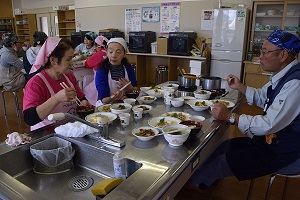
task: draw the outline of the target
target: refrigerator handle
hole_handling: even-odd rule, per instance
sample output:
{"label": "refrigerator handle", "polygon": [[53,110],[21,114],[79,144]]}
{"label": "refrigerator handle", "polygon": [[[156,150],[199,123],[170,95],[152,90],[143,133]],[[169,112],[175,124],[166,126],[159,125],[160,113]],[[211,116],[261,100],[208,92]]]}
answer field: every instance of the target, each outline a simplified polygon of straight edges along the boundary
{"label": "refrigerator handle", "polygon": [[213,46],[218,47],[222,47],[224,45],[221,43],[215,43],[215,45]]}
{"label": "refrigerator handle", "polygon": [[218,61],[225,63],[231,63],[233,61],[231,60],[225,59],[221,59]]}

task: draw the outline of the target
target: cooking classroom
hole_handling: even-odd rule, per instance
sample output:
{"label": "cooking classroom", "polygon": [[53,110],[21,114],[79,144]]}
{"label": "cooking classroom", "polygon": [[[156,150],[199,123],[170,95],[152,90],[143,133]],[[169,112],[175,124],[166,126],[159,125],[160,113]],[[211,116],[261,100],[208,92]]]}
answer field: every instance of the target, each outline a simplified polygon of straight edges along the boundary
{"label": "cooking classroom", "polygon": [[67,0],[63,1],[29,0],[1,0],[0,13],[0,122],[0,200],[98,199],[117,200],[146,199],[173,200],[262,200],[299,200],[300,172],[300,107],[299,103],[300,87],[300,0],[180,0],[176,1],[94,0]]}

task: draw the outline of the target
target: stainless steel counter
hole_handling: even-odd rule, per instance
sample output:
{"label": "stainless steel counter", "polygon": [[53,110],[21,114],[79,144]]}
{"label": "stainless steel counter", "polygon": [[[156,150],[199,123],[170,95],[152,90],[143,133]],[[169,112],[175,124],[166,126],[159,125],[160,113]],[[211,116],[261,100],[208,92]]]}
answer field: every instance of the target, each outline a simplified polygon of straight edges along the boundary
{"label": "stainless steel counter", "polygon": [[[228,127],[228,123],[213,120],[209,111],[198,112],[193,110],[188,104],[178,108],[167,106],[163,103],[163,99],[158,99],[152,104],[153,108],[148,114],[143,115],[143,119],[135,120],[131,117],[130,126],[122,127],[119,120],[115,120],[109,128],[110,135],[113,138],[126,141],[126,145],[121,150],[121,154],[125,157],[140,163],[142,163],[142,167],[135,172],[116,188],[103,199],[122,199],[126,200],[133,199],[164,199],[168,198],[172,199],[179,191],[197,167],[201,165],[217,144],[221,142],[224,138],[223,132]],[[189,113],[192,115],[200,115],[206,118],[203,124],[203,128],[196,134],[190,136],[183,146],[177,148],[169,146],[163,136],[156,137],[149,141],[144,142],[139,140],[131,134],[132,129],[142,126],[147,125],[147,121],[153,117],[159,116],[164,113],[170,111],[180,111]],[[34,139],[53,133],[54,126],[51,126],[32,132]],[[231,91],[227,96],[223,98],[232,101],[236,103],[240,99],[239,94],[235,91]],[[98,147],[113,152],[120,149],[96,142],[92,142]],[[7,147],[3,142],[0,146],[0,154],[14,148]],[[31,191],[17,187],[9,189],[19,193]],[[2,180],[2,184],[0,184],[0,191],[3,184],[3,180],[7,177],[0,171],[0,177]],[[33,192],[28,196],[34,197],[35,193]],[[77,140],[89,140],[85,138],[80,138]]]}

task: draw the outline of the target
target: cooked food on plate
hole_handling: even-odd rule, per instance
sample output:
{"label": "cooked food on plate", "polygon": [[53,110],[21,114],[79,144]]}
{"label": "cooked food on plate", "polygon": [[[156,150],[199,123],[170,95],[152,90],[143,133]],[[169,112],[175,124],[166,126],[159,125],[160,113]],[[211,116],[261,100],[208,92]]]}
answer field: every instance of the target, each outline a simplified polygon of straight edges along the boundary
{"label": "cooked food on plate", "polygon": [[186,115],[183,115],[185,114],[178,112],[179,113],[174,112],[176,113],[166,113],[166,116],[174,117],[179,119],[183,121],[187,120],[186,119]]}
{"label": "cooked food on plate", "polygon": [[168,125],[172,124],[176,124],[175,123],[174,121],[169,122],[164,119],[166,118],[163,118],[159,120],[159,121],[155,126],[159,128],[161,128]]}
{"label": "cooked food on plate", "polygon": [[111,112],[110,105],[104,105],[102,109],[102,112]]}
{"label": "cooked food on plate", "polygon": [[135,133],[137,136],[147,137],[152,136],[156,135],[155,134],[155,132],[151,129],[140,129],[139,132]]}
{"label": "cooked food on plate", "polygon": [[93,123],[97,123],[98,122],[98,118],[101,117],[106,118],[105,121],[109,121],[110,120],[109,117],[101,114],[99,114],[97,115],[91,116],[90,122],[91,121]]}
{"label": "cooked food on plate", "polygon": [[142,108],[144,110],[142,111],[149,110],[149,107],[145,106],[138,106],[138,108]]}
{"label": "cooked food on plate", "polygon": [[144,97],[144,100],[154,100],[156,98],[152,97]]}
{"label": "cooked food on plate", "polygon": [[205,101],[196,101],[194,105],[197,106],[202,106],[203,107],[204,106],[208,106],[208,103],[207,105]]}

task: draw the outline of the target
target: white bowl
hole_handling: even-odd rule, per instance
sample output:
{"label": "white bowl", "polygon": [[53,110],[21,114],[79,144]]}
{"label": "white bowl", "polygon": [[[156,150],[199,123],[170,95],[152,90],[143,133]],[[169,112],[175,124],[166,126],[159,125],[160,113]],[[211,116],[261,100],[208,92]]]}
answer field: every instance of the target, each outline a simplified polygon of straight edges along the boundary
{"label": "white bowl", "polygon": [[90,114],[85,117],[85,120],[92,123],[98,123],[98,118],[102,116],[106,116],[108,118],[108,122],[109,124],[117,118],[117,115],[113,113],[109,112],[97,112]]}
{"label": "white bowl", "polygon": [[212,104],[212,102],[208,100],[191,100],[187,103],[196,111],[203,111],[209,108]]}
{"label": "white bowl", "polygon": [[142,108],[143,110],[143,114],[145,114],[149,113],[149,111],[153,109],[153,107],[149,105],[135,105],[135,107],[134,105],[132,109],[137,108]]}
{"label": "white bowl", "polygon": [[184,104],[184,100],[181,98],[174,98],[170,100],[172,101],[171,102],[172,106],[176,107],[180,107]]}
{"label": "white bowl", "polygon": [[190,120],[199,122],[203,122],[205,119],[205,117],[198,115],[192,115],[194,116],[190,116]]}
{"label": "white bowl", "polygon": [[163,97],[164,93],[162,89],[151,89],[145,92],[148,93],[146,94],[157,97],[158,98],[159,98]]}
{"label": "white bowl", "polygon": [[151,89],[150,85],[149,87],[140,87],[140,90],[145,93],[147,93],[145,92]]}
{"label": "white bowl", "polygon": [[211,92],[210,91],[202,90],[198,90],[194,92],[194,96],[198,99],[201,99],[206,100],[210,98],[211,94]]}
{"label": "white bowl", "polygon": [[171,125],[163,127],[162,131],[165,139],[168,141],[169,145],[174,146],[181,146],[187,139],[190,133],[191,129],[187,129],[182,131],[179,131],[182,133],[178,135],[173,133],[168,134],[166,133],[165,132],[177,129],[181,129],[189,127],[188,126],[180,124],[175,124],[177,125]]}
{"label": "white bowl", "polygon": [[179,98],[185,99],[184,100],[184,103],[187,104],[189,100],[193,100],[197,98],[190,96],[183,96]]}
{"label": "white bowl", "polygon": [[271,10],[267,10],[267,15],[275,15],[276,14],[276,10],[270,9]]}
{"label": "white bowl", "polygon": [[174,89],[175,91],[178,90],[179,85],[174,83],[168,83],[164,85],[163,88],[164,89]]}
{"label": "white bowl", "polygon": [[112,113],[116,114],[125,113],[129,113],[131,110],[132,106],[130,104],[124,103],[115,103],[117,104],[112,104],[110,107]]}
{"label": "white bowl", "polygon": [[133,106],[135,105],[136,99],[132,98],[127,98],[123,100],[123,102],[129,104]]}
{"label": "white bowl", "polygon": [[[132,129],[132,134],[140,140],[143,141],[148,141],[150,140],[158,134],[160,132],[157,129],[149,126],[143,126],[138,128],[137,128],[133,130]],[[140,133],[141,129],[148,130],[152,130],[154,134],[155,135],[149,136],[140,136],[136,134]]]}
{"label": "white bowl", "polygon": [[141,98],[140,96],[140,101],[142,101],[142,103],[149,104],[153,103],[157,98],[158,97],[152,96],[142,96]]}
{"label": "white bowl", "polygon": [[151,127],[156,128],[161,131],[163,127],[170,125],[178,124],[182,121],[180,119],[172,117],[155,117],[150,119],[149,118],[148,123]]}

